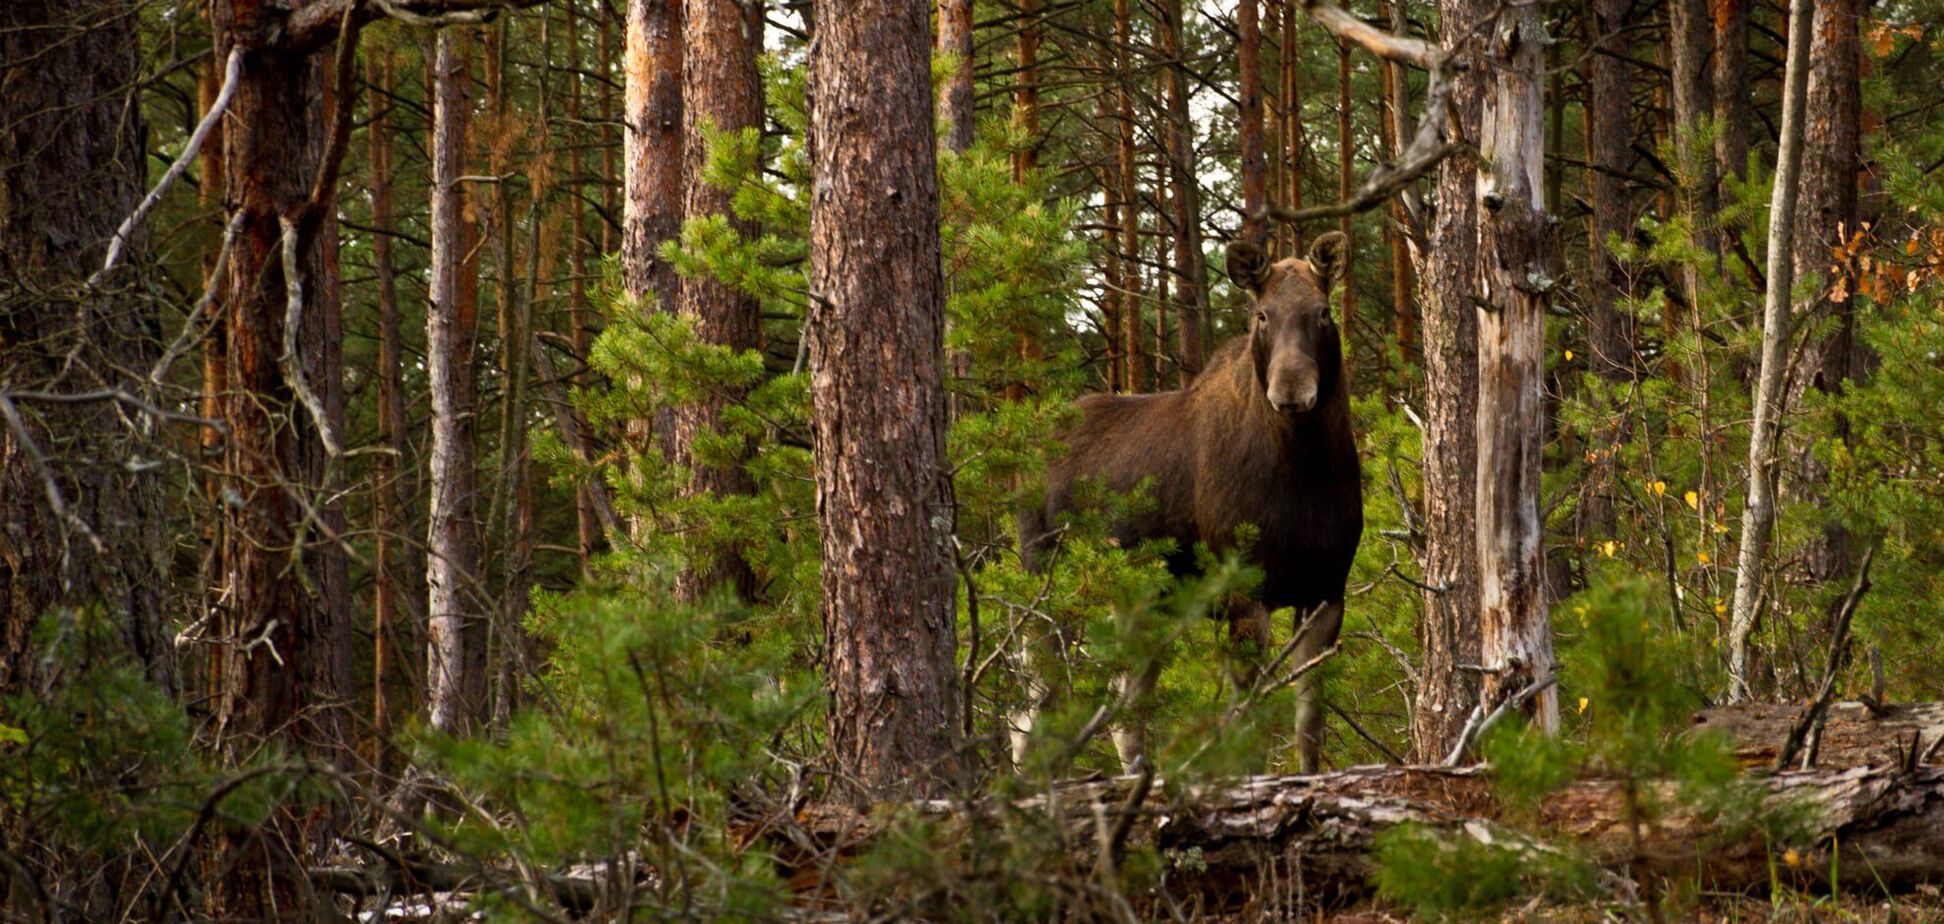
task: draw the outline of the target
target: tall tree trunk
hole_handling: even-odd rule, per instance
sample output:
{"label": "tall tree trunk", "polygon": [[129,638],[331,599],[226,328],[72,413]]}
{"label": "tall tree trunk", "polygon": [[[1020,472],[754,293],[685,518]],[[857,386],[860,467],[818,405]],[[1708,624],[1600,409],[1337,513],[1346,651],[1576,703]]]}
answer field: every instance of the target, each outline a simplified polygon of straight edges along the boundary
{"label": "tall tree trunk", "polygon": [[924,0],[855,0],[821,4],[811,67],[813,172],[817,189],[811,205],[811,276],[814,299],[808,317],[819,513],[824,567],[822,584],[831,742],[842,777],[867,797],[893,792],[940,795],[959,779],[954,583],[951,513],[945,472],[942,367],[943,300],[927,6]]}
{"label": "tall tree trunk", "polygon": [[1239,138],[1244,215],[1241,233],[1242,239],[1261,244],[1265,235],[1263,210],[1267,199],[1267,168],[1264,138],[1264,122],[1261,68],[1263,53],[1257,0],[1238,0],[1237,13],[1239,88]]}
{"label": "tall tree trunk", "polygon": [[1711,59],[1715,124],[1715,157],[1718,177],[1746,177],[1749,146],[1749,123],[1753,118],[1749,72],[1749,0],[1712,0],[1711,12],[1714,54]]}
{"label": "tall tree trunk", "polygon": [[140,293],[146,241],[139,233],[123,248],[129,257],[118,271],[90,285],[120,224],[143,197],[143,126],[135,96],[142,78],[137,5],[121,0],[12,0],[0,9],[0,133],[0,387],[0,574],[0,695],[31,691],[48,678],[37,676],[32,630],[56,609],[100,605],[122,653],[133,656],[165,690],[174,687],[174,656],[165,636],[166,545],[159,473],[136,471],[135,460],[156,453],[122,423],[123,411],[107,400],[66,403],[5,400],[14,390],[70,394],[120,388],[139,395],[157,355],[153,311]]}
{"label": "tall tree trunk", "polygon": [[1157,204],[1154,263],[1155,270],[1154,327],[1151,386],[1154,391],[1166,390],[1167,364],[1172,348],[1170,317],[1175,308],[1170,294],[1175,275],[1171,258],[1175,248],[1173,230],[1169,227],[1173,214],[1167,189],[1169,173],[1164,150],[1156,169],[1154,198]]}
{"label": "tall tree trunk", "polygon": [[1634,223],[1626,198],[1625,176],[1629,165],[1632,134],[1629,122],[1631,101],[1624,29],[1629,0],[1596,0],[1590,10],[1590,41],[1607,51],[1590,56],[1586,108],[1588,170],[1586,180],[1591,209],[1587,300],[1589,363],[1596,374],[1614,380],[1630,377],[1633,364],[1631,319],[1620,308],[1627,278],[1607,243],[1614,238],[1629,239]]}
{"label": "tall tree trunk", "polygon": [[653,293],[662,312],[675,309],[682,284],[670,264],[659,256],[661,245],[679,234],[684,187],[683,38],[681,0],[628,0],[625,66],[626,108],[624,115],[626,147],[621,246],[622,285],[627,294],[638,299]]}
{"label": "tall tree trunk", "polygon": [[[1280,54],[1283,60],[1280,93],[1284,110],[1284,186],[1280,193],[1285,204],[1292,209],[1301,209],[1304,201],[1303,178],[1306,149],[1302,123],[1300,87],[1301,62],[1297,28],[1298,22],[1304,16],[1299,2],[1288,0],[1285,4]],[[1292,224],[1287,229],[1288,256],[1302,253],[1301,229]]]}
{"label": "tall tree trunk", "polygon": [[[717,188],[705,176],[709,153],[704,130],[731,132],[762,127],[763,103],[757,58],[760,48],[760,6],[746,7],[738,0],[689,0],[683,13],[684,217],[727,216],[731,227],[744,236],[753,232],[752,223],[732,215],[733,191]],[[683,278],[677,311],[692,322],[699,340],[739,350],[761,349],[760,305],[756,299],[706,274]],[[675,464],[691,469],[690,493],[739,494],[751,491],[754,484],[739,465],[705,466],[693,450],[697,439],[718,426],[723,410],[740,396],[715,387],[702,404],[678,406],[671,411],[668,445]],[[735,548],[697,548],[676,586],[683,599],[699,599],[706,591],[727,584],[746,600],[754,591],[754,574]]]}
{"label": "tall tree trunk", "polygon": [[[1501,9],[1486,50],[1494,75],[1481,112],[1480,161],[1484,166],[1478,186],[1478,358],[1476,522],[1480,588],[1481,700],[1494,706],[1534,684],[1552,680],[1555,668],[1545,589],[1543,522],[1540,515],[1541,459],[1545,434],[1544,333],[1552,271],[1551,223],[1544,202],[1544,30],[1536,7]],[[1557,730],[1557,690],[1549,687],[1533,698],[1525,711],[1547,732]]]}
{"label": "tall tree trunk", "polygon": [[[1477,467],[1475,422],[1478,396],[1477,315],[1469,300],[1477,291],[1477,164],[1465,156],[1453,156],[1438,165],[1437,207],[1432,213],[1431,239],[1418,272],[1424,288],[1422,337],[1426,384],[1423,419],[1424,583],[1434,589],[1426,591],[1420,635],[1422,681],[1411,721],[1414,749],[1420,762],[1441,761],[1453,748],[1478,695],[1476,673],[1460,667],[1480,663],[1476,534],[1473,525]],[[1481,71],[1473,67],[1452,75],[1451,107],[1465,137],[1476,139],[1483,88]],[[1447,48],[1472,29],[1496,6],[1486,0],[1439,0],[1439,19]]]}
{"label": "tall tree trunk", "polygon": [[1759,619],[1765,580],[1765,559],[1775,519],[1775,489],[1780,453],[1782,387],[1791,332],[1791,296],[1796,272],[1792,254],[1804,143],[1804,110],[1810,57],[1812,0],[1791,0],[1781,128],[1771,203],[1763,329],[1759,371],[1753,398],[1753,419],[1750,438],[1747,497],[1744,504],[1730,621],[1728,661],[1730,702],[1743,702],[1751,696],[1752,637]]}
{"label": "tall tree trunk", "polygon": [[1118,354],[1121,362],[1121,390],[1131,393],[1139,392],[1146,368],[1142,358],[1143,273],[1142,269],[1140,167],[1137,157],[1133,82],[1135,78],[1131,64],[1132,20],[1129,0],[1114,0],[1115,38],[1114,66],[1116,78],[1116,153],[1122,235],[1120,240],[1123,289],[1120,327],[1114,334],[1119,340]]}
{"label": "tall tree trunk", "polygon": [[1132,210],[1124,208],[1120,196],[1122,182],[1115,171],[1103,171],[1100,180],[1103,197],[1102,215],[1104,271],[1101,303],[1106,388],[1109,393],[1125,392],[1124,366],[1126,358],[1121,349],[1122,314],[1126,288],[1122,254],[1122,235],[1126,227],[1125,217],[1132,214]]}
{"label": "tall tree trunk", "polygon": [[[1020,146],[1012,152],[1011,162],[1014,184],[1024,184],[1038,165],[1040,130],[1038,55],[1041,41],[1040,0],[1019,0],[1019,24],[1016,36],[1016,71],[1012,113],[1013,131],[1021,138]],[[1043,354],[1037,320],[1028,315],[1020,317],[1018,355],[1023,367],[1030,368]],[[1027,384],[1023,380],[1008,383],[1006,391],[1009,400],[1020,401],[1027,396]]]}
{"label": "tall tree trunk", "polygon": [[[1354,157],[1355,144],[1352,132],[1351,51],[1348,41],[1338,40],[1338,68],[1337,145],[1339,162],[1338,179],[1338,201],[1349,201],[1355,187]],[[1354,383],[1357,288],[1354,261],[1346,269],[1340,289],[1337,313],[1343,332],[1342,380],[1346,383]],[[1340,217],[1338,230],[1346,236],[1348,253],[1356,253],[1353,215],[1347,213]],[[1350,0],[1343,0],[1344,9],[1348,9]]]}
{"label": "tall tree trunk", "polygon": [[[1417,310],[1412,252],[1418,245],[1413,232],[1407,231],[1413,212],[1401,197],[1394,197],[1388,207],[1389,220],[1385,225],[1385,239],[1391,276],[1393,329],[1402,359],[1408,364],[1420,361],[1417,327]],[[1402,68],[1387,57],[1380,60],[1382,82],[1384,141],[1385,156],[1393,160],[1399,157],[1406,137],[1411,130],[1406,113],[1407,90]],[[1401,1],[1379,0],[1379,16],[1389,22],[1393,34],[1408,35],[1408,21]]]}
{"label": "tall tree trunk", "polygon": [[[352,692],[344,520],[336,505],[341,478],[342,336],[338,311],[335,163],[343,137],[326,131],[348,130],[349,97],[329,107],[327,47],[355,48],[356,35],[338,36],[336,27],[295,33],[280,10],[237,0],[213,0],[216,58],[241,54],[237,93],[225,118],[225,204],[239,232],[229,260],[224,308],[229,392],[223,406],[228,439],[224,456],[226,604],[211,621],[209,635],[218,645],[212,691],[213,741],[231,759],[255,754],[273,737],[315,757],[342,764],[350,756]],[[298,859],[330,823],[328,812],[302,819],[282,814],[265,827],[223,835],[209,856],[213,882],[208,911],[218,918],[262,919],[306,913],[311,897]]]}
{"label": "tall tree trunk", "polygon": [[[1697,147],[1699,131],[1714,112],[1708,63],[1712,40],[1712,21],[1706,0],[1669,0],[1669,35],[1673,113],[1673,148],[1682,181],[1678,194],[1681,212],[1690,218],[1695,243],[1707,254],[1718,256],[1717,216],[1719,209],[1715,161],[1711,151]],[[1700,330],[1701,264],[1690,261],[1683,266],[1683,294],[1688,303],[1688,329]]]}
{"label": "tall tree trunk", "polygon": [[368,135],[373,255],[378,285],[379,330],[378,385],[378,452],[375,463],[374,526],[375,534],[373,644],[373,729],[381,758],[387,755],[393,726],[398,652],[412,649],[401,645],[399,573],[406,570],[412,543],[400,543],[408,518],[401,473],[407,469],[408,436],[402,369],[402,345],[391,236],[394,221],[392,149],[389,112],[395,80],[394,62],[389,50],[367,57],[367,81],[380,91],[372,97]]}
{"label": "tall tree trunk", "polygon": [[489,618],[484,600],[475,439],[478,404],[473,364],[477,317],[477,263],[472,257],[476,233],[468,214],[467,191],[459,178],[465,173],[471,110],[471,39],[459,27],[450,27],[438,33],[434,73],[435,91],[432,147],[431,262],[427,316],[427,366],[431,415],[430,502],[427,578],[428,587],[427,694],[429,723],[436,729],[458,732],[474,730],[485,717]]}
{"label": "tall tree trunk", "polygon": [[[203,281],[213,306],[203,321],[199,411],[206,421],[221,422],[228,391],[226,325],[218,307],[226,302],[227,267],[217,265],[221,243],[213,244],[203,262]],[[220,499],[224,478],[219,466],[209,465],[202,470],[202,546],[198,572],[200,591],[196,607],[199,615],[212,613],[224,596],[226,570],[223,562],[225,513]],[[198,201],[217,233],[226,235],[224,134],[220,118],[198,154]],[[199,111],[206,115],[217,103],[226,65],[211,58],[198,76]],[[199,427],[199,459],[212,460],[223,457],[225,440],[220,422]],[[212,660],[201,672],[191,668],[180,672],[184,696],[202,696],[210,692],[201,687],[216,676],[218,665]],[[213,647],[202,654],[215,655]]]}
{"label": "tall tree trunk", "polygon": [[[577,357],[584,359],[590,352],[595,321],[588,293],[588,236],[585,195],[568,196],[569,221],[572,231],[569,237],[569,338]],[[567,115],[569,126],[581,126],[585,123],[581,27],[578,2],[567,2],[565,24],[568,36]],[[583,575],[591,573],[592,560],[602,544],[601,524],[596,509],[594,487],[583,478],[576,485],[576,529],[579,561]],[[584,132],[575,130],[568,144],[568,176],[576,178],[584,177]],[[576,372],[573,385],[584,388],[592,382],[586,372]]]}
{"label": "tall tree trunk", "polygon": [[1167,144],[1175,236],[1174,266],[1178,299],[1177,338],[1178,386],[1184,387],[1203,367],[1203,328],[1207,312],[1207,280],[1200,225],[1201,216],[1196,158],[1194,124],[1191,117],[1186,62],[1186,35],[1182,0],[1164,0],[1161,27],[1167,79]]}
{"label": "tall tree trunk", "polygon": [[[1807,89],[1797,227],[1792,249],[1795,279],[1817,279],[1816,297],[1804,310],[1809,318],[1833,317],[1834,329],[1804,349],[1804,372],[1793,376],[1788,404],[1794,406],[1802,390],[1812,387],[1825,394],[1840,393],[1854,368],[1857,268],[1846,244],[1861,234],[1858,191],[1864,169],[1860,141],[1862,107],[1858,23],[1863,11],[1860,0],[1822,0],[1815,10]],[[1852,567],[1848,533],[1840,522],[1831,517],[1823,522],[1821,532],[1803,551],[1806,575],[1816,581],[1840,580]],[[1806,438],[1793,453],[1801,496],[1816,508],[1825,508],[1827,470]],[[1837,419],[1838,435],[1847,439],[1847,420]]]}
{"label": "tall tree trunk", "polygon": [[955,59],[955,69],[950,79],[940,88],[939,117],[946,127],[944,141],[946,149],[962,153],[973,145],[976,125],[975,102],[974,18],[973,13],[974,0],[938,0],[938,50]]}

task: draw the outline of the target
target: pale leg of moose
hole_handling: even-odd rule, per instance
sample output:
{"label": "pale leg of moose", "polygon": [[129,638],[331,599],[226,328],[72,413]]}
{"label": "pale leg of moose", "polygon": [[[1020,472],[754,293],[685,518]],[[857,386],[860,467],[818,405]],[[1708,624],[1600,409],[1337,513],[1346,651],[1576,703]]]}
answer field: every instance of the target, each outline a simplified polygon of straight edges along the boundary
{"label": "pale leg of moose", "polygon": [[[1323,733],[1324,704],[1321,692],[1321,672],[1314,669],[1297,680],[1297,706],[1295,722],[1300,770],[1306,774],[1320,771]],[[1303,634],[1290,657],[1290,664],[1296,668],[1304,665],[1337,641],[1343,619],[1343,601],[1325,602],[1305,624],[1299,611],[1297,631]]]}

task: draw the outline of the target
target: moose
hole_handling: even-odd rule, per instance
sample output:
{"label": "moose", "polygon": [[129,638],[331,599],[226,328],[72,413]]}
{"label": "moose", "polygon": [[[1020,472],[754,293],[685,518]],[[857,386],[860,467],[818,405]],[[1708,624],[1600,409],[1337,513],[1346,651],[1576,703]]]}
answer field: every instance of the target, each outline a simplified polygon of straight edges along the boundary
{"label": "moose", "polygon": [[[1038,567],[1056,536],[1059,517],[1075,504],[1077,482],[1092,478],[1113,492],[1151,491],[1153,503],[1113,524],[1111,535],[1125,547],[1156,539],[1174,540],[1168,566],[1177,576],[1194,572],[1198,543],[1213,551],[1235,550],[1264,574],[1254,598],[1232,600],[1226,609],[1231,643],[1269,649],[1271,612],[1293,607],[1297,633],[1289,664],[1305,663],[1336,642],[1341,625],[1346,581],[1363,529],[1360,467],[1343,373],[1341,337],[1327,295],[1346,270],[1349,242],[1341,232],[1329,232],[1315,239],[1305,257],[1273,261],[1259,244],[1238,240],[1226,249],[1230,278],[1248,293],[1251,311],[1248,333],[1223,343],[1200,374],[1182,390],[1142,395],[1093,394],[1077,401],[1078,421],[1060,437],[1069,451],[1048,467],[1041,502],[1028,506],[1019,517],[1020,548],[1028,567]],[[1320,763],[1322,720],[1317,673],[1309,672],[1298,681],[1297,733],[1301,768],[1312,773]],[[1049,682],[1035,677],[1029,684],[1034,702],[1013,718],[1012,756],[1018,762]],[[1146,741],[1136,722],[1114,732],[1116,751],[1130,771],[1142,757]],[[1119,678],[1123,697],[1145,697],[1156,680],[1152,666],[1142,675]],[[1239,527],[1254,526],[1252,545],[1236,548]]]}

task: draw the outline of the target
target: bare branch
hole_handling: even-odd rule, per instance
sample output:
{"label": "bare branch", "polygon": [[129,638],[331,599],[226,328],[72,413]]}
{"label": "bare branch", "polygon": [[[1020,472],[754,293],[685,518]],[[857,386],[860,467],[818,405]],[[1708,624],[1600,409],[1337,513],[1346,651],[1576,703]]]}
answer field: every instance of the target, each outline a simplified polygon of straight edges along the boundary
{"label": "bare branch", "polygon": [[1423,110],[1410,143],[1395,160],[1382,163],[1367,176],[1355,195],[1341,202],[1298,210],[1268,202],[1255,216],[1293,224],[1332,219],[1377,208],[1431,170],[1445,158],[1470,149],[1465,141],[1446,138],[1448,100],[1451,89],[1449,73],[1460,66],[1454,50],[1440,50],[1421,40],[1398,36],[1372,27],[1340,7],[1310,0],[1303,7],[1317,23],[1385,58],[1425,68],[1429,76]]}
{"label": "bare branch", "polygon": [[246,215],[240,210],[233,214],[226,228],[204,292],[194,305],[180,333],[152,368],[148,376],[151,389],[158,389],[169,370],[194,341],[202,338],[193,335],[199,328],[202,315],[209,309],[221,289],[229,257]]}
{"label": "bare branch", "polygon": [[242,62],[242,48],[232,48],[226,63],[224,82],[218,96],[192,133],[183,151],[165,172],[156,185],[121,225],[110,243],[102,268],[90,277],[89,284],[97,287],[121,260],[128,241],[147,215],[186,170],[233,99],[238,86]]}
{"label": "bare branch", "polygon": [[1549,675],[1533,682],[1517,693],[1507,698],[1488,714],[1483,713],[1483,703],[1475,707],[1455,746],[1443,763],[1443,767],[1457,767],[1475,742],[1500,719],[1506,714],[1522,707],[1540,693],[1554,685],[1557,679],[1557,675]]}
{"label": "bare branch", "polygon": [[1429,42],[1388,32],[1372,26],[1342,7],[1323,0],[1303,0],[1302,7],[1311,19],[1340,38],[1361,46],[1380,57],[1432,71],[1441,65],[1443,53]]}
{"label": "bare branch", "polygon": [[282,229],[282,256],[286,290],[286,308],[282,355],[279,360],[285,378],[297,398],[312,418],[328,457],[340,456],[342,450],[325,408],[305,377],[298,345],[304,298],[299,256],[300,242],[299,222],[289,217],[279,216]]}

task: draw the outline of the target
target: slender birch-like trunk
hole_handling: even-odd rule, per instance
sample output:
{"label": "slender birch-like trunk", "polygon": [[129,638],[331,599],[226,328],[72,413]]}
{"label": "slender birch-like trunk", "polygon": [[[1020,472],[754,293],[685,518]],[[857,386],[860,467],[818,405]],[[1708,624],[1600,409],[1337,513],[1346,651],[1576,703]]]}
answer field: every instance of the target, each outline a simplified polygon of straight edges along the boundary
{"label": "slender birch-like trunk", "polygon": [[1774,524],[1776,476],[1780,459],[1780,404],[1791,329],[1791,292],[1796,274],[1792,256],[1804,135],[1804,110],[1808,77],[1812,0],[1791,0],[1780,141],[1771,200],[1767,258],[1767,282],[1759,372],[1753,397],[1753,423],[1750,437],[1747,496],[1744,504],[1728,641],[1729,701],[1749,700],[1752,638],[1759,621],[1765,582],[1765,559]]}

